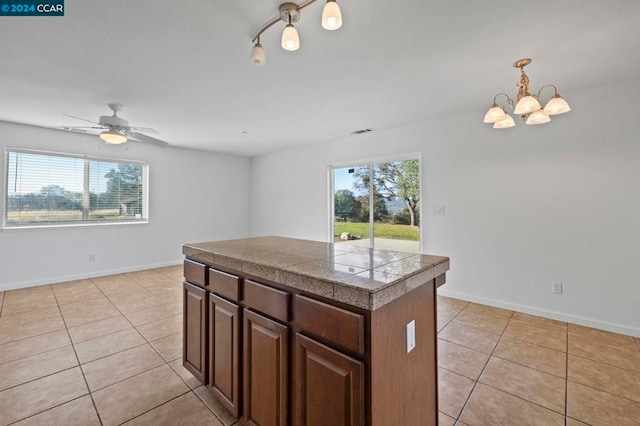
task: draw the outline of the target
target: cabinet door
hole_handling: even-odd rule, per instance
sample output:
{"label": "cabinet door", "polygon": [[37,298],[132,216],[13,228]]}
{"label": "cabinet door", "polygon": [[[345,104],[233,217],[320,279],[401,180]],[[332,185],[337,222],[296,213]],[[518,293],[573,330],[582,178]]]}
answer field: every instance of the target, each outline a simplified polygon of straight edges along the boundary
{"label": "cabinet door", "polygon": [[288,426],[288,327],[245,309],[244,316],[244,413],[246,424],[254,426]]}
{"label": "cabinet door", "polygon": [[364,363],[347,356],[296,332],[295,338],[294,397],[295,405],[294,422],[295,426],[329,426],[334,425],[359,426],[364,424]]}
{"label": "cabinet door", "polygon": [[209,384],[218,401],[237,418],[239,414],[239,371],[240,307],[213,294],[209,294]]}
{"label": "cabinet door", "polygon": [[206,361],[207,351],[207,311],[206,290],[200,288],[185,282],[183,285],[183,362],[184,367],[194,375],[201,383],[206,384],[206,373],[207,365]]}

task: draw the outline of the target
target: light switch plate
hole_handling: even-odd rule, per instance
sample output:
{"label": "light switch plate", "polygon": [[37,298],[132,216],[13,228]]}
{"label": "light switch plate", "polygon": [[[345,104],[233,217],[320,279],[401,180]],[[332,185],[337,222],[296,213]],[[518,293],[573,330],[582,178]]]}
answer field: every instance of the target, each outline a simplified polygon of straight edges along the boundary
{"label": "light switch plate", "polygon": [[415,320],[411,320],[406,326],[406,349],[407,353],[409,353],[414,349],[416,345],[415,326]]}
{"label": "light switch plate", "polygon": [[563,283],[558,281],[553,281],[552,284],[552,292],[555,294],[562,294],[563,292]]}
{"label": "light switch plate", "polygon": [[443,206],[432,206],[432,215],[435,216],[444,216],[445,214],[445,207]]}

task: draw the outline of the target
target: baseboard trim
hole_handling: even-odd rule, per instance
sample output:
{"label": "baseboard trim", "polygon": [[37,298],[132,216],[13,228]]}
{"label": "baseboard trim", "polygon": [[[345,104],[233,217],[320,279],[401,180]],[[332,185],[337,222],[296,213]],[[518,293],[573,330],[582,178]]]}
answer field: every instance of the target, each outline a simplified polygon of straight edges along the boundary
{"label": "baseboard trim", "polygon": [[169,266],[181,265],[183,261],[181,258],[180,260],[170,261],[144,265],[140,265],[123,268],[113,269],[109,270],[93,271],[81,274],[56,277],[50,279],[29,281],[20,283],[0,284],[0,291],[4,291],[24,288],[70,281],[92,278],[116,274],[126,273]]}
{"label": "baseboard trim", "polygon": [[566,314],[559,312],[523,305],[508,302],[454,291],[447,290],[440,288],[437,293],[440,295],[501,308],[552,319],[575,324],[633,336],[640,337],[640,328],[630,326],[622,324],[599,320],[582,316]]}

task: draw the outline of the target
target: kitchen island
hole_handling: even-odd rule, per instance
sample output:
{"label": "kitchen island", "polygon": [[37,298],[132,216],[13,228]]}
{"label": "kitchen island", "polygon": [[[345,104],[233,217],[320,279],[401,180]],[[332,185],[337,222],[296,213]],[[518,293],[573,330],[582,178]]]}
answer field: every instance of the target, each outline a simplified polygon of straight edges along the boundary
{"label": "kitchen island", "polygon": [[216,399],[246,425],[437,425],[437,409],[436,288],[444,283],[449,264],[448,257],[425,255],[279,237],[260,237],[184,245],[184,328],[183,361],[185,368],[210,388]]}

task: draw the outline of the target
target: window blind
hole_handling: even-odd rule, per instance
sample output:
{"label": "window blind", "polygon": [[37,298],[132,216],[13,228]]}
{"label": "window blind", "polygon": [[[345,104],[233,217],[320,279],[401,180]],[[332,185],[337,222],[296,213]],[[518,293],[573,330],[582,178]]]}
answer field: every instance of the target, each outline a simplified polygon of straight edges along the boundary
{"label": "window blind", "polygon": [[138,222],[144,222],[148,219],[147,198],[147,182],[148,164],[144,163],[67,154],[8,149],[6,159],[4,228],[32,226],[49,226],[69,224]]}

